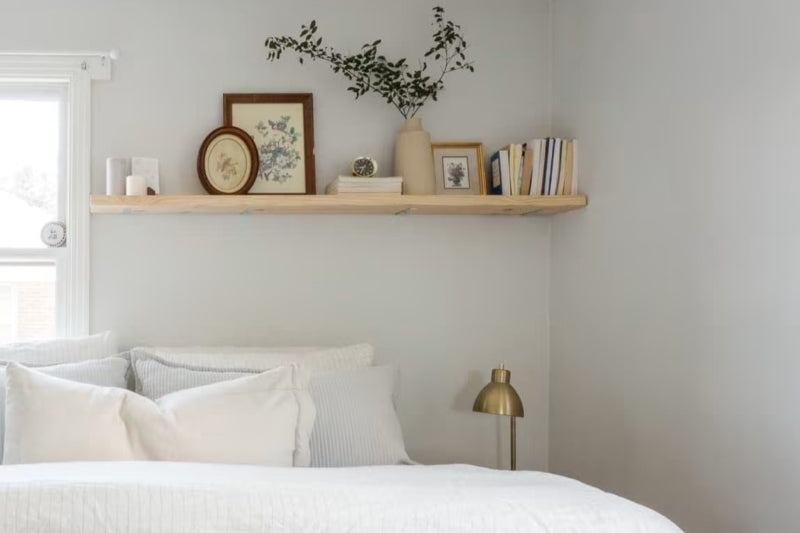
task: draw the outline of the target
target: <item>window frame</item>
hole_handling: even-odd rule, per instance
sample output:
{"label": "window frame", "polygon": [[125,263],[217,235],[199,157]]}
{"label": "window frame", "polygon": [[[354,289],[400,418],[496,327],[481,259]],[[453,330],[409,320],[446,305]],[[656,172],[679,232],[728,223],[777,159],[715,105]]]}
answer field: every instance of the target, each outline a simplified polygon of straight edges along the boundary
{"label": "window frame", "polygon": [[60,218],[66,223],[68,244],[61,254],[45,249],[0,249],[0,261],[7,262],[55,259],[58,275],[56,300],[57,330],[59,335],[74,336],[89,334],[90,325],[90,224],[89,201],[91,186],[91,102],[92,80],[111,80],[111,53],[82,52],[78,53],[0,52],[0,81],[66,82],[66,171],[64,191],[59,190],[59,195],[66,194]]}

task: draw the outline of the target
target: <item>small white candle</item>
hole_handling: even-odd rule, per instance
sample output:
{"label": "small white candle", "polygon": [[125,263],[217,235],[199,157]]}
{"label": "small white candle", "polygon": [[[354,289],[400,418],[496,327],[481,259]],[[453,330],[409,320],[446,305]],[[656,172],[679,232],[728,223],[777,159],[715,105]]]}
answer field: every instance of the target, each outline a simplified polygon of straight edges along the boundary
{"label": "small white candle", "polygon": [[147,196],[147,185],[145,177],[137,175],[129,175],[126,179],[126,195],[131,196]]}

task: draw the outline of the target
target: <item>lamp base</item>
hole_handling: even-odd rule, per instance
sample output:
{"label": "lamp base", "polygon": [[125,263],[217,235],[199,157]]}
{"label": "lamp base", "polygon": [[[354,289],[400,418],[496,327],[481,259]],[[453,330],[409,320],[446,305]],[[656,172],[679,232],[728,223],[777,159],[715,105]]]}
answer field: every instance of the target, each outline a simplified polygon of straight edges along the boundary
{"label": "lamp base", "polygon": [[516,458],[516,417],[512,416],[510,422],[510,429],[511,463],[511,471],[517,471]]}

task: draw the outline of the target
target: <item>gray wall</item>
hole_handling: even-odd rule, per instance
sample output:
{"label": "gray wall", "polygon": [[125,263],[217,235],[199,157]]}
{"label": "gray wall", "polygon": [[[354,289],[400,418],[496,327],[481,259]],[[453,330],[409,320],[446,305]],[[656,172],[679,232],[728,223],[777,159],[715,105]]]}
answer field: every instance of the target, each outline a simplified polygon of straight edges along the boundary
{"label": "gray wall", "polygon": [[590,208],[553,222],[551,468],[657,508],[691,533],[763,533],[800,531],[800,389],[797,333],[800,326],[800,256],[798,249],[800,170],[796,144],[800,141],[800,34],[797,30],[800,8],[797,2],[741,0],[624,1],[554,0],[554,130],[580,137],[583,187],[590,196]]}
{"label": "gray wall", "polygon": [[[547,467],[549,220],[529,218],[342,216],[178,216],[148,217],[92,216],[92,328],[117,330],[124,344],[332,344],[365,341],[375,344],[379,361],[399,364],[403,374],[401,417],[412,456],[423,461],[470,462],[494,466],[505,460],[506,428],[492,417],[468,413],[474,396],[496,363],[506,361],[525,401],[528,416],[520,422],[520,462],[523,467]],[[354,103],[342,81],[320,64],[301,66],[289,58],[278,64],[267,64],[262,41],[268,35],[298,32],[300,24],[316,17],[323,35],[334,45],[352,49],[367,41],[382,37],[391,53],[415,58],[427,49],[433,1],[309,0],[286,2],[269,0],[210,1],[6,0],[0,23],[0,49],[74,50],[119,48],[112,82],[95,84],[93,112],[93,191],[103,193],[106,156],[146,155],[160,158],[164,194],[203,192],[195,173],[196,151],[207,132],[221,124],[223,92],[314,92],[318,181],[320,190],[357,155],[371,154],[390,169],[394,133],[401,127],[401,117],[373,96]],[[463,25],[477,68],[476,75],[453,75],[440,101],[424,109],[424,122],[436,140],[484,140],[488,153],[505,143],[545,134],[549,129],[550,75],[549,1],[507,0],[490,8],[481,0],[444,1],[450,16]]]}

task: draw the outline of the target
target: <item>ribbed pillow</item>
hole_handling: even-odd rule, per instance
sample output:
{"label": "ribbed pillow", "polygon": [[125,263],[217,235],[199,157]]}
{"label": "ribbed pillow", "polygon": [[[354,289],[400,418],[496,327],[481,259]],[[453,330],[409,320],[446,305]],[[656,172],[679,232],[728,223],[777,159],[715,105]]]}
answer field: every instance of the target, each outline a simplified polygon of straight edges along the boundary
{"label": "ribbed pillow", "polygon": [[368,344],[358,344],[350,346],[325,348],[321,347],[144,347],[133,348],[130,353],[135,375],[136,373],[135,361],[153,359],[174,366],[181,366],[192,369],[202,368],[230,370],[246,372],[255,371],[260,372],[281,366],[296,364],[312,371],[371,366],[374,360],[374,348]]}
{"label": "ribbed pillow", "polygon": [[398,373],[394,367],[382,366],[349,370],[321,372],[312,376],[311,393],[317,405],[318,418],[312,433],[311,448],[312,466],[325,467],[412,464],[405,448],[401,426],[395,409],[394,396]]}
{"label": "ribbed pillow", "polygon": [[[44,374],[65,379],[75,382],[110,387],[126,389],[130,364],[127,359],[120,357],[109,357],[104,359],[42,367],[36,369]],[[6,390],[6,370],[3,366],[0,370],[0,461],[2,460],[4,444]]]}
{"label": "ribbed pillow", "polygon": [[[398,372],[392,367],[385,366],[316,372],[312,374],[310,392],[318,411],[310,443],[312,467],[330,467],[411,464],[405,448],[400,424],[395,409],[394,393]],[[171,365],[152,359],[134,361],[135,372],[139,378],[140,393],[148,398],[155,399],[179,390],[211,384],[242,377],[252,373],[209,368],[193,369]]]}
{"label": "ribbed pillow", "polygon": [[77,362],[102,358],[112,356],[118,353],[115,336],[110,332],[106,332],[90,336],[71,338],[62,338],[0,345],[0,362],[17,362],[22,364],[38,366]]}

